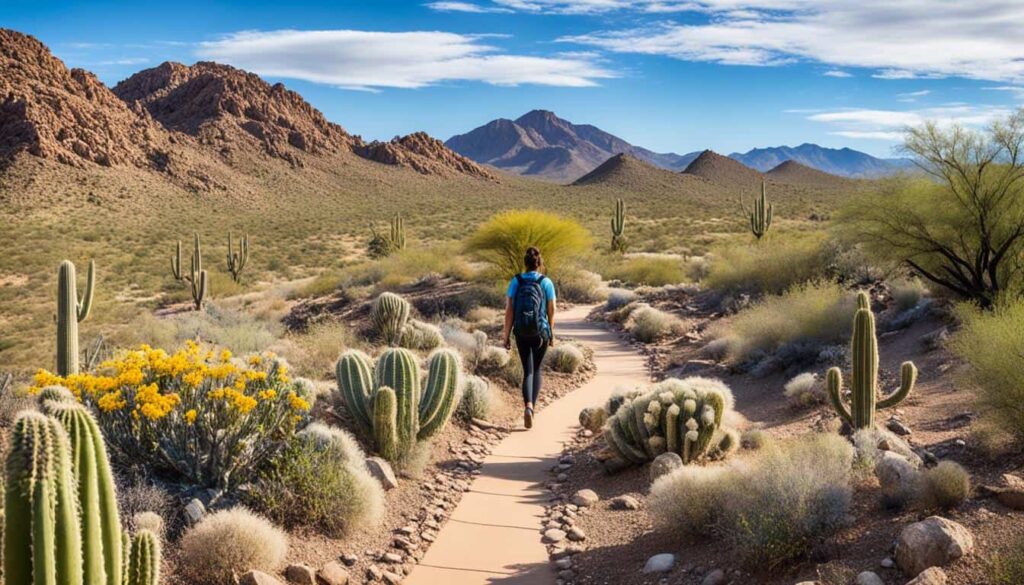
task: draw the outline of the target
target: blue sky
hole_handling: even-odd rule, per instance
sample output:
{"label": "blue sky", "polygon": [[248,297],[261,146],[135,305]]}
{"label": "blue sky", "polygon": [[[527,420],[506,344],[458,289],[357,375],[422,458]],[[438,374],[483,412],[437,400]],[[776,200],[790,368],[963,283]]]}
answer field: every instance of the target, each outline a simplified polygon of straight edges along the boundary
{"label": "blue sky", "polygon": [[813,142],[832,147],[848,146],[880,156],[891,155],[903,127],[929,119],[978,127],[1017,108],[1024,97],[1024,45],[1018,38],[1024,24],[1024,3],[1014,0],[903,0],[899,3],[864,0],[519,0],[315,2],[52,2],[0,0],[0,26],[34,34],[70,66],[89,68],[110,86],[136,71],[170,60],[192,63],[203,58],[229,63],[285,83],[348,130],[374,140],[423,129],[442,140],[498,117],[514,118],[533,108],[548,109],[573,122],[594,124],[638,145],[660,151],[688,152],[708,147],[726,153],[758,147]]}

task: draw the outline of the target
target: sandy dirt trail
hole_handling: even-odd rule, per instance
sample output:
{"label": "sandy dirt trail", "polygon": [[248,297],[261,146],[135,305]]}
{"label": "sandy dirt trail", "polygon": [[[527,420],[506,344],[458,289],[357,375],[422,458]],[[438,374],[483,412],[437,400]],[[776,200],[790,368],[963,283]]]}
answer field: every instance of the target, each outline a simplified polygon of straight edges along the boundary
{"label": "sandy dirt trail", "polygon": [[618,388],[631,388],[650,380],[643,357],[599,324],[587,322],[586,317],[593,306],[579,306],[558,315],[555,335],[572,339],[593,349],[596,374],[588,383],[550,405],[537,415],[533,429],[513,433],[497,445],[482,467],[481,472],[458,505],[421,562],[403,582],[407,585],[479,585],[499,583],[503,585],[554,585],[556,577],[541,537],[544,508],[551,495],[544,486],[566,442],[570,441],[578,429],[578,415],[581,408],[601,403]]}

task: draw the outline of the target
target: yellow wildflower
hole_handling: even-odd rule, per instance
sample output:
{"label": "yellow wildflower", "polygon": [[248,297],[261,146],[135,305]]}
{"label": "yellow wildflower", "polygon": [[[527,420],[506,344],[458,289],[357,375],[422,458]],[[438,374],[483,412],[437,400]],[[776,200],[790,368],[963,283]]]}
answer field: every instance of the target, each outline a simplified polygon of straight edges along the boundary
{"label": "yellow wildflower", "polygon": [[105,394],[97,401],[97,405],[102,412],[111,412],[117,410],[123,409],[127,404],[126,400],[122,397],[122,393],[120,390],[113,392]]}
{"label": "yellow wildflower", "polygon": [[274,400],[277,396],[276,390],[272,389],[268,389],[260,392],[259,395],[260,399],[265,401]]}
{"label": "yellow wildflower", "polygon": [[223,349],[220,354],[220,360],[222,363],[226,363],[230,361],[232,357],[232,352],[227,349]]}
{"label": "yellow wildflower", "polygon": [[184,415],[184,419],[186,423],[190,425],[194,423],[197,417],[197,413],[196,409],[189,409]]}
{"label": "yellow wildflower", "polygon": [[311,407],[308,401],[299,396],[295,391],[290,392],[288,397],[289,403],[292,409],[300,411],[308,411]]}

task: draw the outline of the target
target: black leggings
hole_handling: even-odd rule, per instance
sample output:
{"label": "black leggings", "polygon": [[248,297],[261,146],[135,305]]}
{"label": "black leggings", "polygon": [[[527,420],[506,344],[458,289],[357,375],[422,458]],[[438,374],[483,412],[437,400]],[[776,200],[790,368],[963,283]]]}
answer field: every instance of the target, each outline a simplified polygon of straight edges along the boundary
{"label": "black leggings", "polygon": [[516,345],[521,360],[523,372],[522,391],[524,402],[529,405],[535,404],[540,392],[542,381],[542,367],[544,356],[549,345],[546,337],[542,336],[521,338],[516,336]]}

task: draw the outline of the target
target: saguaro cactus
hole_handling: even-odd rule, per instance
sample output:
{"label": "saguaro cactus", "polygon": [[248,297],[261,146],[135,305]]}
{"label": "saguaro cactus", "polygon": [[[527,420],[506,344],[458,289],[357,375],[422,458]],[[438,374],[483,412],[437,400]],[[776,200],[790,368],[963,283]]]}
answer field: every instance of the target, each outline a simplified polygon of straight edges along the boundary
{"label": "saguaro cactus", "polygon": [[248,234],[244,234],[240,239],[238,245],[238,250],[236,253],[233,248],[233,239],[232,234],[229,230],[228,237],[227,268],[233,279],[236,283],[240,281],[240,275],[247,263],[249,252],[249,245]]}
{"label": "saguaro cactus", "polygon": [[131,539],[129,551],[126,557],[124,585],[155,585],[159,582],[161,555],[159,538],[150,531],[145,529],[140,531]]}
{"label": "saguaro cactus", "polygon": [[390,240],[395,250],[404,250],[406,247],[406,240],[404,219],[402,218],[401,214],[396,213],[391,221]]}
{"label": "saguaro cactus", "polygon": [[[181,266],[181,244],[180,239],[176,244],[175,254],[171,260],[172,273],[176,280],[189,282],[195,310],[201,310],[208,288],[208,280],[207,273],[203,268],[203,263],[200,239],[197,232],[194,236],[194,247],[191,259],[191,267],[188,274],[183,274]],[[231,241],[229,232],[229,269],[230,271]],[[247,236],[246,238],[246,255],[247,251]]]}
{"label": "saguaro cactus", "polygon": [[760,197],[754,200],[753,210],[749,212],[750,228],[753,235],[759,240],[766,235],[772,223],[773,215],[773,205],[767,202],[765,181],[762,181]]}
{"label": "saguaro cactus", "polygon": [[399,345],[403,331],[408,320],[410,309],[409,303],[400,296],[389,292],[384,292],[375,299],[371,311],[371,319],[373,323],[374,329],[383,342],[391,346]]}
{"label": "saguaro cactus", "polygon": [[78,403],[62,400],[44,400],[42,410],[60,423],[69,438],[72,474],[76,489],[81,526],[84,582],[92,584],[122,585],[122,540],[115,488],[104,441],[96,421],[86,408]]}
{"label": "saguaro cactus", "polygon": [[60,265],[58,271],[57,349],[57,373],[62,376],[78,373],[79,365],[78,323],[87,318],[92,304],[95,280],[95,264],[91,260],[89,264],[86,286],[80,299],[78,295],[75,265],[66,259]]}
{"label": "saguaro cactus", "polygon": [[623,198],[616,199],[615,211],[611,220],[611,231],[612,235],[611,244],[611,250],[620,253],[624,253],[628,247],[624,235],[625,211]]}
{"label": "saguaro cactus", "polygon": [[833,367],[827,372],[826,384],[830,402],[837,413],[855,429],[873,428],[875,412],[880,409],[895,406],[904,400],[912,390],[916,381],[917,370],[914,364],[908,360],[901,365],[901,382],[899,388],[885,399],[878,400],[878,380],[879,358],[875,322],[870,306],[870,301],[866,293],[860,292],[857,299],[858,307],[854,319],[851,347],[852,357],[851,386],[850,407],[846,405],[843,398],[842,375],[840,368]]}
{"label": "saguaro cactus", "polygon": [[179,281],[185,280],[189,277],[181,271],[181,257],[182,245],[180,239],[176,243],[175,252],[171,259],[172,276]]}
{"label": "saguaro cactus", "polygon": [[82,551],[77,502],[72,477],[68,438],[59,422],[40,413],[27,411],[18,416],[12,428],[10,449],[5,468],[3,563],[5,582],[11,585],[83,585]]}
{"label": "saguaro cactus", "polygon": [[384,457],[395,462],[410,452],[418,441],[425,441],[445,427],[450,419],[458,402],[460,367],[457,354],[448,349],[437,349],[428,359],[428,371],[425,387],[421,387],[421,378],[419,366],[414,355],[406,349],[390,348],[379,357],[375,366],[371,366],[370,359],[365,353],[355,350],[346,351],[338,361],[336,371],[339,391],[337,399],[374,438],[377,451]]}

